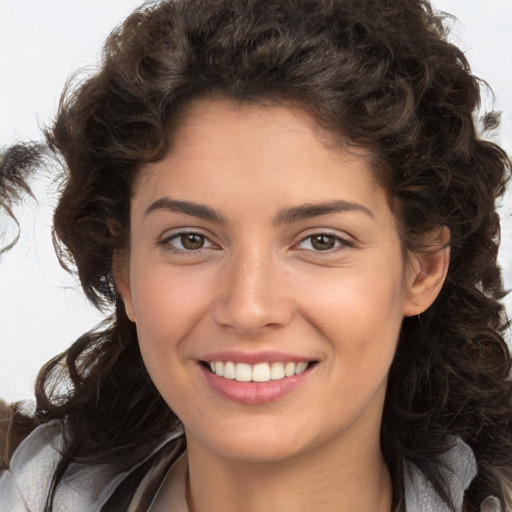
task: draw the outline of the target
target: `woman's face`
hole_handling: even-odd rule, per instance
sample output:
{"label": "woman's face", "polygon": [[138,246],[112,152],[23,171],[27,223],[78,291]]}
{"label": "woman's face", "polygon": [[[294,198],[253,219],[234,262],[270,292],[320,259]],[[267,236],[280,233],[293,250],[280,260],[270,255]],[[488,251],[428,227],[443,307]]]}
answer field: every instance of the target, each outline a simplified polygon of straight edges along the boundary
{"label": "woman's face", "polygon": [[411,293],[415,279],[415,265],[405,265],[397,231],[384,189],[375,182],[364,154],[328,148],[320,131],[304,113],[283,106],[269,107],[235,103],[225,99],[205,99],[195,102],[174,135],[171,151],[163,160],[142,169],[135,184],[131,210],[131,244],[125,267],[116,276],[130,318],[136,323],[141,351],[150,376],[169,406],[184,423],[189,444],[232,458],[263,461],[283,459],[314,449],[378,443],[388,371],[394,355],[403,315],[415,313]]}

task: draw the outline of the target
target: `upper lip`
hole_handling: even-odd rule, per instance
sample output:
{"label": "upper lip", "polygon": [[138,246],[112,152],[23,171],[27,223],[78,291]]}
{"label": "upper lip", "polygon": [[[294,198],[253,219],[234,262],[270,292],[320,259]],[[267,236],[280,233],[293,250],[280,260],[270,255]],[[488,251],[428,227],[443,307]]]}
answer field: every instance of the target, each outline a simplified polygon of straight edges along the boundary
{"label": "upper lip", "polygon": [[315,361],[315,358],[305,357],[300,355],[276,351],[265,351],[251,352],[236,350],[229,350],[211,353],[199,358],[201,361],[210,362],[214,362],[218,361],[225,362],[229,361],[233,362],[250,364],[252,365],[264,362],[294,362],[294,363]]}

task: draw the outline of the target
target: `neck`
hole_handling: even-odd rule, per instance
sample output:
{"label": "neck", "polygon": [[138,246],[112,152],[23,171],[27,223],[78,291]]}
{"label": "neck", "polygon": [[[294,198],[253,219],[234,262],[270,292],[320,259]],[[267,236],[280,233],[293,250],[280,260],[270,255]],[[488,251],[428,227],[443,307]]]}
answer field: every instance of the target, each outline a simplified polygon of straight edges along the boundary
{"label": "neck", "polygon": [[243,510],[247,512],[262,512],[270,510],[274,512],[309,512],[313,510],[320,512],[390,512],[392,500],[392,485],[388,469],[383,459],[378,442],[373,446],[369,443],[356,449],[324,450],[318,448],[286,460],[266,462],[239,461],[219,456],[202,449],[197,450],[195,442],[189,442],[189,479],[188,498],[190,512],[233,512]]}

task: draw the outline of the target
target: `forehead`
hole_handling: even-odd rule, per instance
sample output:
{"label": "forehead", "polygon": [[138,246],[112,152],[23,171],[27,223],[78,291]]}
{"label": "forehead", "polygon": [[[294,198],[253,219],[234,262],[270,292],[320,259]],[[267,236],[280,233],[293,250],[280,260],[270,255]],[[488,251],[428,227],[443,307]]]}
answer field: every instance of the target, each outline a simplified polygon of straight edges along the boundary
{"label": "forehead", "polygon": [[[323,205],[343,204],[352,206],[343,209],[344,227],[355,227],[365,217],[364,225],[368,225],[369,219],[374,219],[374,228],[379,225],[383,235],[395,230],[395,220],[390,207],[386,190],[377,182],[370,166],[369,154],[361,150],[334,148],[325,141],[329,138],[304,112],[282,106],[271,107],[214,99],[193,103],[172,135],[170,150],[162,160],[145,166],[141,171],[133,189],[131,208],[131,229],[143,228],[148,217],[164,225],[166,216],[173,208],[162,208],[163,204],[187,203],[211,212],[229,228],[270,233],[283,213]],[[196,215],[187,215],[181,219],[187,223]],[[358,212],[366,211],[368,215],[362,217]],[[162,212],[155,216],[148,213],[156,211]],[[284,214],[287,219],[297,217]]]}
{"label": "forehead", "polygon": [[303,110],[293,105],[277,104],[270,105],[252,102],[242,102],[223,97],[205,97],[192,102],[180,116],[179,121],[174,123],[170,136],[170,150],[161,161],[143,166],[138,174],[133,187],[136,193],[141,184],[166,175],[177,183],[183,180],[216,180],[235,166],[241,175],[246,171],[251,172],[253,179],[259,176],[262,180],[287,179],[295,183],[307,178],[310,186],[314,183],[321,185],[325,173],[321,172],[322,165],[325,169],[345,167],[357,168],[357,179],[366,186],[375,186],[376,182],[372,166],[373,156],[370,151],[346,142],[337,134],[323,128]]}

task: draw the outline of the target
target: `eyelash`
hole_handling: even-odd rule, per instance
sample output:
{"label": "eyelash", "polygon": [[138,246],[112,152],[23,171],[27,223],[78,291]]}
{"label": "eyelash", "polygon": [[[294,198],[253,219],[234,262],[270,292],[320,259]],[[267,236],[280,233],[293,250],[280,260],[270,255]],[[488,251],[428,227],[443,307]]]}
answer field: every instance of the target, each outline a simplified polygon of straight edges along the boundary
{"label": "eyelash", "polygon": [[[301,239],[299,243],[294,246],[298,250],[307,250],[319,254],[323,253],[330,254],[339,250],[346,248],[354,247],[355,244],[351,241],[336,234],[326,231],[317,232],[311,233]],[[325,237],[329,239],[334,241],[335,246],[324,250],[314,249],[315,248],[302,249],[297,246],[309,240],[310,247],[313,243],[312,241],[314,237]]]}
{"label": "eyelash", "polygon": [[[209,240],[208,236],[196,231],[182,231],[172,234],[158,243],[163,246],[168,250],[176,254],[185,254],[194,255],[205,249],[215,248],[215,244]],[[309,234],[301,239],[298,243],[292,247],[296,250],[302,250],[320,254],[324,253],[329,254],[345,248],[355,247],[353,242],[334,233],[323,231]],[[181,242],[182,248],[178,248],[173,245],[173,241],[179,240],[187,236],[196,236],[201,238],[203,242],[202,246],[196,249],[186,249]],[[313,242],[314,237],[318,238],[323,237],[330,239],[336,245],[327,248],[323,250],[319,249],[315,250],[313,246]],[[300,248],[299,246],[309,240],[311,248]],[[208,246],[204,246],[205,242]]]}
{"label": "eyelash", "polygon": [[[206,235],[196,231],[183,231],[172,234],[158,243],[163,246],[168,250],[176,254],[197,254],[198,252],[216,246],[209,239]],[[201,237],[204,243],[208,243],[209,244],[208,248],[203,246],[197,249],[177,248],[173,246],[173,241],[182,239],[187,236],[196,236]]]}

